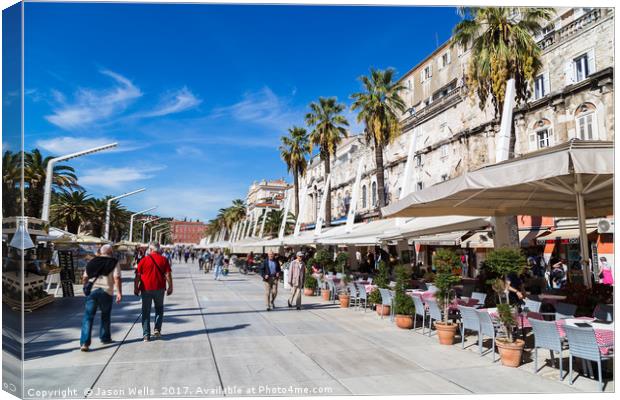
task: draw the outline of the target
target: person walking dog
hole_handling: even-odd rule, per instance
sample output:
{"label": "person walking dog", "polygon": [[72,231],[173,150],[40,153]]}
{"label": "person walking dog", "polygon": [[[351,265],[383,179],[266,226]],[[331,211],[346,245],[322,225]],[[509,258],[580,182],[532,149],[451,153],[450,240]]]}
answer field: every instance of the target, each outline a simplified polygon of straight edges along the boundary
{"label": "person walking dog", "polygon": [[171,269],[167,259],[160,254],[160,246],[158,242],[152,242],[149,246],[150,253],[142,260],[138,266],[134,283],[134,294],[141,296],[142,302],[142,317],[143,339],[146,342],[150,341],[151,334],[150,321],[151,307],[153,302],[155,306],[155,316],[154,337],[158,339],[161,335],[164,311],[164,295],[171,295],[173,291],[173,283]]}
{"label": "person walking dog", "polygon": [[293,302],[295,305],[297,310],[301,310],[301,293],[303,289],[304,282],[305,276],[305,264],[303,261],[304,252],[297,252],[296,259],[291,262],[289,269],[289,275],[288,282],[292,289],[292,293],[288,303],[289,308],[293,306]]}
{"label": "person walking dog", "polygon": [[277,295],[277,288],[281,271],[280,262],[275,257],[273,251],[268,251],[268,258],[263,261],[261,269],[261,275],[263,279],[265,291],[267,311],[270,311],[275,308],[275,299]]}
{"label": "person walking dog", "polygon": [[121,270],[117,260],[113,256],[113,249],[111,245],[107,244],[101,247],[96,257],[89,261],[82,276],[82,280],[86,297],[85,310],[82,322],[80,342],[80,350],[85,352],[88,351],[91,343],[91,337],[92,327],[97,308],[99,308],[101,316],[100,339],[101,343],[105,345],[113,342],[111,338],[111,313],[114,294],[114,290],[116,287],[116,304],[120,303],[122,298],[121,281]]}

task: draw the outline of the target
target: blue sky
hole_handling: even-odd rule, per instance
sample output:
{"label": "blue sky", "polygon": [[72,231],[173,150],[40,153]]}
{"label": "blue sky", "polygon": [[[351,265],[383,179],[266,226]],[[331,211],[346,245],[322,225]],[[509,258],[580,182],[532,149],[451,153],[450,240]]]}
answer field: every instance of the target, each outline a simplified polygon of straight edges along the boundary
{"label": "blue sky", "polygon": [[[133,211],[158,204],[160,215],[207,219],[235,198],[243,198],[253,180],[288,177],[278,153],[279,138],[292,125],[302,125],[308,103],[322,96],[333,96],[350,105],[349,95],[361,88],[357,78],[373,66],[379,68],[393,67],[402,75],[448,38],[458,18],[454,8],[392,7],[348,7],[99,4],[53,4],[27,3],[25,18],[25,114],[26,150],[37,147],[47,154],[57,155],[113,141],[121,143],[117,150],[72,160],[82,185],[95,195],[116,194],[146,186],[146,192],[123,200]],[[352,133],[359,133],[359,126],[352,123]],[[4,106],[12,100],[4,93]],[[348,112],[351,123],[355,116]]]}

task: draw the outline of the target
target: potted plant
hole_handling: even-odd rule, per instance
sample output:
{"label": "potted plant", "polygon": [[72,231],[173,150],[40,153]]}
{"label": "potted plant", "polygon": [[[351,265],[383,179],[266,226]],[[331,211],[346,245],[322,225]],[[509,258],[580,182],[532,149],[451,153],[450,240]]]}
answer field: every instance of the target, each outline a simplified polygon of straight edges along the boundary
{"label": "potted plant", "polygon": [[[374,278],[374,282],[378,288],[387,289],[389,285],[389,272],[387,264],[384,260],[378,263],[378,269],[376,277]],[[385,316],[390,315],[390,305],[381,305],[380,307],[376,307],[377,314],[381,316]],[[376,300],[375,304],[379,305],[382,304],[382,298],[379,290],[377,288]]]}
{"label": "potted plant", "polygon": [[347,290],[347,283],[350,281],[348,276],[344,274],[343,279],[343,285],[339,290],[338,299],[339,297],[340,307],[343,308],[348,308],[349,306],[350,296]]}
{"label": "potted plant", "polygon": [[394,308],[396,325],[400,328],[405,329],[412,329],[413,325],[413,315],[415,312],[415,308],[413,300],[410,296],[406,294],[406,284],[410,275],[407,270],[407,266],[401,265],[397,267],[396,274],[396,282],[394,302]]}
{"label": "potted plant", "polygon": [[315,291],[318,287],[318,283],[316,279],[312,274],[312,270],[311,266],[306,265],[306,271],[304,281],[304,295],[307,296],[313,296]]}
{"label": "potted plant", "polygon": [[373,288],[369,295],[367,300],[369,305],[372,307],[377,306],[375,305],[381,304],[382,298],[380,292],[377,288]]}
{"label": "potted plant", "polygon": [[349,256],[346,252],[341,252],[337,254],[335,262],[336,266],[340,272],[344,275],[348,272],[347,269],[348,262]]}
{"label": "potted plant", "polygon": [[454,338],[458,325],[449,320],[449,314],[450,296],[453,291],[452,287],[459,282],[461,278],[453,273],[454,267],[460,265],[460,258],[456,255],[454,251],[446,249],[438,249],[436,253],[434,261],[436,272],[434,280],[434,284],[438,289],[435,294],[438,304],[443,310],[443,321],[435,321],[435,327],[437,331],[440,344],[447,345],[452,345],[454,342]]}
{"label": "potted plant", "polygon": [[512,333],[516,325],[515,316],[517,312],[516,308],[509,304],[509,294],[506,283],[507,279],[510,274],[520,275],[523,271],[526,261],[520,250],[507,248],[495,250],[489,253],[485,261],[488,269],[503,278],[494,280],[492,287],[498,295],[499,302],[497,306],[498,316],[501,323],[503,337],[497,339],[497,345],[500,355],[501,361],[504,366],[517,367],[520,365],[525,342],[520,339],[515,340]]}
{"label": "potted plant", "polygon": [[326,249],[318,249],[314,256],[314,260],[324,272],[330,271],[333,264],[333,254]]}

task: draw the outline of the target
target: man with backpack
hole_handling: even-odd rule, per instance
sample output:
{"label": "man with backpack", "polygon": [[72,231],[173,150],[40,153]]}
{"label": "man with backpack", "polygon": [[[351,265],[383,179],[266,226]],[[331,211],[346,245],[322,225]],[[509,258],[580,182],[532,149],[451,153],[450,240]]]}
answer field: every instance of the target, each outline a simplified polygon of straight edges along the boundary
{"label": "man with backpack", "polygon": [[155,315],[154,338],[160,338],[163,321],[164,307],[164,295],[171,295],[173,291],[173,283],[170,265],[167,259],[160,254],[160,246],[158,242],[152,242],[149,246],[149,254],[143,258],[136,270],[136,275],[134,283],[134,293],[141,296],[142,302],[142,317],[143,339],[146,342],[150,341],[151,333],[150,322],[151,306],[153,302],[155,306]]}
{"label": "man with backpack", "polygon": [[121,270],[117,260],[113,256],[113,249],[111,245],[107,244],[101,247],[96,257],[89,261],[82,277],[82,281],[86,298],[85,309],[81,330],[80,345],[80,350],[84,352],[88,351],[91,343],[91,337],[92,327],[95,315],[98,308],[100,309],[101,319],[100,339],[102,344],[108,344],[113,342],[111,338],[111,313],[115,287],[116,289],[116,304],[120,303],[122,298],[121,283]]}

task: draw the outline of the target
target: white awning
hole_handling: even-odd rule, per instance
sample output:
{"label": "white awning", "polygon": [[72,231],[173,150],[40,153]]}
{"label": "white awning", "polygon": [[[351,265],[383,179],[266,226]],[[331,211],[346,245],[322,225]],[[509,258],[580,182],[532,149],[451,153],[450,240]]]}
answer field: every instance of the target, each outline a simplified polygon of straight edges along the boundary
{"label": "white awning", "polygon": [[340,244],[363,245],[373,245],[381,242],[381,236],[385,234],[390,228],[394,227],[396,223],[396,219],[385,219],[355,224],[354,224],[351,232],[346,232],[346,225],[335,228],[329,232],[317,239],[317,243],[328,244]]}
{"label": "white awning", "polygon": [[[546,231],[537,236],[536,240],[537,244],[545,244],[547,241],[559,239],[561,240],[565,239],[574,241],[574,243],[578,243],[580,233],[578,228],[573,228],[571,229],[559,229],[552,231]],[[588,235],[596,230],[596,228],[590,227],[586,229]]]}
{"label": "white awning", "polygon": [[482,231],[480,232],[476,232],[472,235],[466,239],[462,240],[461,247],[464,248],[494,248],[494,241],[491,232],[487,231]]}
{"label": "white awning", "polygon": [[595,217],[613,214],[613,175],[614,171],[613,142],[589,141],[580,141],[574,140],[565,144],[533,153],[466,173],[458,177],[410,194],[403,199],[383,208],[383,215],[395,217],[454,215],[490,216],[497,215],[524,215],[577,216],[577,179],[581,179],[583,199],[585,203],[585,217]]}
{"label": "white awning", "polygon": [[432,235],[457,231],[465,231],[481,229],[485,228],[490,225],[490,218],[484,218],[468,216],[440,216],[438,217],[425,217],[413,218],[401,225],[394,223],[389,231],[380,238],[385,241],[404,239],[426,235]]}
{"label": "white awning", "polygon": [[457,246],[461,244],[461,238],[469,231],[455,231],[457,232],[452,232],[433,235],[427,235],[414,238],[413,241],[416,244],[424,245],[445,246]]}

